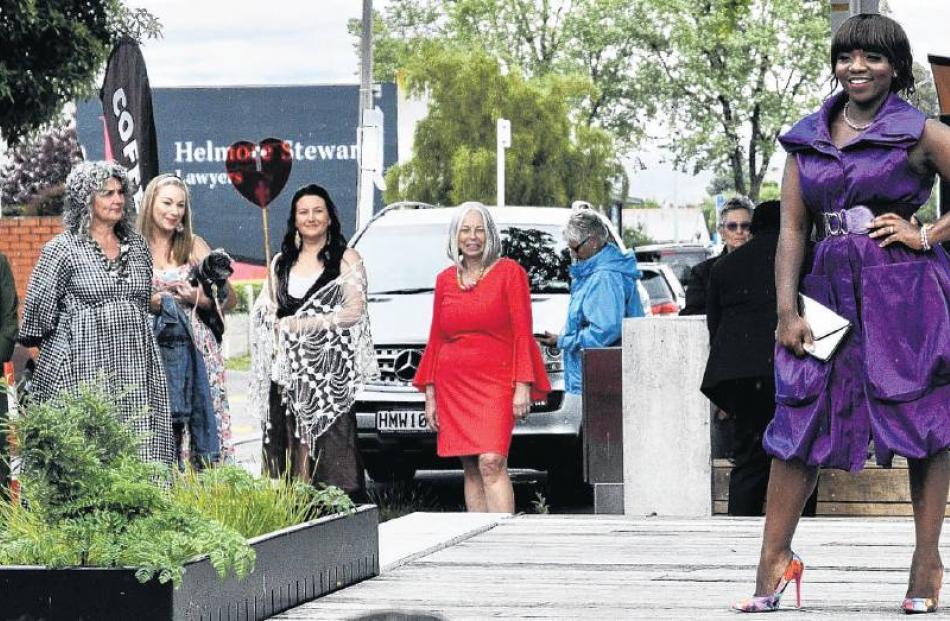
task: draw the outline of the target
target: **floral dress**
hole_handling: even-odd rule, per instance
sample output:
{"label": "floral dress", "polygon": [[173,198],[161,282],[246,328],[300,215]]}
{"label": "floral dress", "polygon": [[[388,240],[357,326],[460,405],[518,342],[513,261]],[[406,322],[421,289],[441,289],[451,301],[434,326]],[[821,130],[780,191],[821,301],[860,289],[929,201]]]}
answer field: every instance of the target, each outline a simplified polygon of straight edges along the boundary
{"label": "floral dress", "polygon": [[[209,385],[217,424],[221,458],[221,462],[233,462],[234,449],[231,431],[230,412],[226,390],[225,367],[224,359],[220,347],[211,331],[193,312],[189,311],[188,315],[191,321],[191,327],[197,349],[203,356],[209,380]],[[160,291],[175,283],[188,280],[193,266],[188,263],[177,267],[155,271],[152,282],[153,290]],[[190,442],[186,434],[182,442],[182,459],[188,461]]]}

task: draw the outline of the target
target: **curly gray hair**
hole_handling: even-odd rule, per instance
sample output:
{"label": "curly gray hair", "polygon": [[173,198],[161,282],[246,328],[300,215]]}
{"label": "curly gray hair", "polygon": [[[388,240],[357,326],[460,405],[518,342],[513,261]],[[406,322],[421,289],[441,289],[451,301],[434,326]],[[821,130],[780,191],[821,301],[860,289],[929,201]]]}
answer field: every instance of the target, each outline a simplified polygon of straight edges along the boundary
{"label": "curly gray hair", "polygon": [[122,220],[116,224],[115,231],[118,236],[124,238],[134,231],[134,204],[129,197],[130,189],[125,168],[112,162],[103,161],[79,162],[71,170],[66,180],[63,214],[64,229],[73,234],[87,234],[90,226],[93,200],[95,193],[103,189],[107,180],[113,178],[119,181],[126,196]]}

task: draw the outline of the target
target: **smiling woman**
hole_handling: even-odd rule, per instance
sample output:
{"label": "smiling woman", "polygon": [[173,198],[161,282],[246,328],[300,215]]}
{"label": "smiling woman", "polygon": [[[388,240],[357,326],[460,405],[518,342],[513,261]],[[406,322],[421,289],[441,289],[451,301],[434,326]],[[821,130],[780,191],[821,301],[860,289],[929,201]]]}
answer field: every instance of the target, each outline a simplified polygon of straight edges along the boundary
{"label": "smiling woman", "polygon": [[325,188],[312,183],[295,191],[280,254],[274,258],[269,276],[275,280],[273,300],[266,286],[255,304],[252,355],[253,381],[251,392],[254,408],[263,421],[266,473],[277,479],[289,473],[308,482],[332,484],[355,497],[365,496],[363,471],[356,448],[356,421],[352,406],[357,390],[364,380],[378,375],[366,311],[366,276],[360,254],[347,246],[335,204]]}
{"label": "smiling woman", "polygon": [[527,272],[512,259],[501,258],[502,246],[501,235],[488,209],[479,202],[466,202],[457,207],[449,227],[447,254],[454,264],[436,276],[432,322],[428,342],[412,384],[425,395],[425,417],[429,427],[437,432],[437,450],[439,457],[459,457],[463,465],[466,508],[470,511],[512,513],[515,505],[507,461],[515,419],[525,420],[533,401],[543,400],[551,389],[539,348],[532,335],[532,311]]}
{"label": "smiling woman", "polygon": [[[800,582],[804,565],[790,547],[804,503],[815,488],[819,467],[858,471],[864,467],[871,438],[878,463],[888,468],[896,454],[907,458],[917,544],[912,559],[903,612],[935,612],[944,574],[939,544],[950,481],[950,322],[946,310],[950,300],[950,258],[937,243],[950,238],[950,213],[930,225],[919,226],[911,217],[930,196],[935,174],[950,175],[950,129],[925,115],[900,97],[914,91],[910,45],[901,26],[885,16],[861,14],[848,19],[834,36],[829,61],[842,90],[826,100],[819,111],[801,120],[779,140],[789,154],[782,187],[781,231],[775,260],[778,315],[775,354],[776,409],[762,442],[772,459],[766,517],[755,596],[734,606],[747,613],[775,610],[789,581]],[[846,319],[854,327],[830,360],[805,355],[814,348],[814,335],[799,306],[799,288],[803,293]],[[814,224],[818,238],[812,270],[801,280],[806,241]]]}
{"label": "smiling woman", "polygon": [[[234,452],[231,436],[230,411],[226,390],[225,365],[219,343],[223,326],[222,313],[236,306],[236,296],[226,277],[215,282],[201,276],[208,273],[200,268],[213,254],[204,239],[193,234],[190,193],[187,185],[174,174],[162,174],[151,180],[145,190],[137,223],[138,229],[147,240],[153,261],[151,309],[163,321],[156,321],[168,381],[178,461],[182,466],[190,461],[196,466],[231,460]],[[166,329],[164,321],[173,314],[178,317],[172,324],[185,327],[193,346]],[[169,347],[169,340],[174,340],[182,347]],[[202,360],[203,372],[197,363],[197,355]],[[195,364],[189,367],[186,363],[193,359]]]}
{"label": "smiling woman", "polygon": [[144,460],[171,463],[173,455],[167,391],[156,342],[149,327],[148,310],[152,261],[144,239],[131,228],[133,211],[127,195],[126,171],[120,166],[106,162],[84,162],[76,165],[67,179],[63,220],[66,231],[45,244],[28,286],[19,338],[21,343],[41,349],[32,384],[34,398],[45,401],[89,383],[105,379],[121,397],[117,400],[120,418],[142,438],[139,454]]}

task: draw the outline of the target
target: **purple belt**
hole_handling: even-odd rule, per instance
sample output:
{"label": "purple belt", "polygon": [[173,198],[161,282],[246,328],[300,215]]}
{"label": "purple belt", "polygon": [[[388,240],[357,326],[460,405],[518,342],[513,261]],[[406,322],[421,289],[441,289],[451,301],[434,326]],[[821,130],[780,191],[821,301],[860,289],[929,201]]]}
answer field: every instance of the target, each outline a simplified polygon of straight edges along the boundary
{"label": "purple belt", "polygon": [[824,237],[852,234],[868,234],[872,220],[876,217],[869,207],[860,205],[852,208],[829,212],[822,212]]}

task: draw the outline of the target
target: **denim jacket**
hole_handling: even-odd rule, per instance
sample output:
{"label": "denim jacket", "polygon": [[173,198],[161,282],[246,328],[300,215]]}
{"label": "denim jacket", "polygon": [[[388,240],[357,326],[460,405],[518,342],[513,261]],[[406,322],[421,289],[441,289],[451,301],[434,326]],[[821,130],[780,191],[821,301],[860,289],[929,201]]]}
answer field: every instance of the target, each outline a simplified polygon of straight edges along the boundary
{"label": "denim jacket", "polygon": [[217,460],[220,452],[217,426],[206,367],[202,356],[194,344],[190,321],[186,313],[170,295],[161,295],[161,310],[153,318],[153,330],[159,346],[167,382],[172,419],[174,423],[187,424],[192,440],[192,459],[211,463]]}

